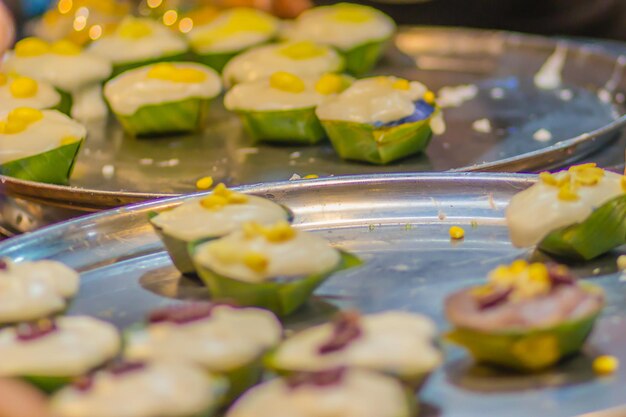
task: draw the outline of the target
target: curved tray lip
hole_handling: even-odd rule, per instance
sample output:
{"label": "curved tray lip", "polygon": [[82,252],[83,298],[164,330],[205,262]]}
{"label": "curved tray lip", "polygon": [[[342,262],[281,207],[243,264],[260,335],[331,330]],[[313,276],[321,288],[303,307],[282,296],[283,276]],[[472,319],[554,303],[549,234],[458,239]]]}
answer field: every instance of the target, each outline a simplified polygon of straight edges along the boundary
{"label": "curved tray lip", "polygon": [[[512,187],[516,185],[521,189],[533,184],[538,176],[531,174],[503,173],[487,173],[465,172],[459,173],[446,172],[442,173],[396,173],[357,175],[330,177],[316,179],[253,184],[231,188],[240,192],[262,195],[284,193],[296,190],[309,192],[334,187],[358,186],[364,184],[421,183],[443,183],[483,186],[499,184],[506,184]],[[17,253],[21,247],[33,244],[42,244],[56,236],[62,237],[67,229],[86,228],[113,217],[124,218],[151,211],[166,208],[180,203],[188,199],[208,194],[210,190],[197,193],[174,196],[136,203],[127,206],[110,209],[102,211],[45,227],[29,233],[10,238],[0,243],[0,257],[5,252]]]}
{"label": "curved tray lip", "polygon": [[[24,180],[0,175],[0,187],[6,194],[51,206],[75,209],[83,211],[97,211],[143,201],[177,196],[182,194],[127,191],[117,191],[90,189],[73,186],[56,185]],[[546,148],[491,162],[487,162],[450,170],[445,172],[520,172],[530,167],[534,169],[548,169],[555,166],[559,166],[583,156],[574,154],[575,148],[611,141],[607,137],[617,132],[626,126],[626,113],[613,121],[597,129],[557,143]],[[485,36],[500,37],[504,41],[524,42],[531,46],[546,48],[554,48],[557,44],[562,43],[579,48],[583,48],[609,59],[618,59],[619,55],[611,53],[599,44],[584,44],[584,39],[568,38],[554,38],[518,32],[499,30],[459,27],[427,26],[401,26],[399,33],[414,31],[439,32],[472,36]],[[541,163],[532,161],[544,161]]]}

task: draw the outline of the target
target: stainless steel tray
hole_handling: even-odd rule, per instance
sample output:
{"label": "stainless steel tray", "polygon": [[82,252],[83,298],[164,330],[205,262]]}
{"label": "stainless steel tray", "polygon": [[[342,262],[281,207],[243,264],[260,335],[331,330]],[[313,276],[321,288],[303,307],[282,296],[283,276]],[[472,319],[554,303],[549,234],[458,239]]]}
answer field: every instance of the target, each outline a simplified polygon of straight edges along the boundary
{"label": "stainless steel tray", "polygon": [[[607,142],[626,122],[623,100],[626,89],[625,59],[609,54],[600,46],[583,46],[579,43],[505,32],[443,28],[403,28],[377,73],[389,73],[421,80],[435,90],[443,86],[472,83],[479,87],[478,96],[460,107],[446,110],[448,132],[433,141],[426,155],[418,156],[384,167],[341,161],[328,144],[311,147],[280,147],[254,144],[246,137],[238,120],[216,103],[207,130],[199,135],[154,139],[126,139],[117,123],[109,122],[90,126],[91,134],[80,155],[70,187],[61,187],[2,178],[6,193],[48,205],[73,207],[80,210],[95,210],[167,195],[193,192],[196,179],[208,175],[232,185],[285,180],[294,174],[342,175],[426,171],[498,171],[521,172],[561,165],[607,146]],[[563,101],[557,91],[539,91],[532,82],[533,76],[559,44],[568,50],[563,75],[564,87],[574,93],[572,101]],[[472,122],[482,118],[490,119],[495,129],[490,133],[478,133],[472,129]],[[550,130],[554,137],[550,142],[539,142],[532,139],[532,134],[541,127]],[[489,96],[493,88],[502,88],[506,95],[500,101]],[[605,89],[616,101],[605,103],[596,94]]]}
{"label": "stainless steel tray", "polygon": [[[317,291],[314,301],[287,322],[290,327],[300,327],[326,319],[338,308],[356,307],[365,312],[400,309],[423,313],[434,318],[443,331],[447,326],[442,316],[442,298],[456,289],[479,282],[492,267],[527,254],[510,246],[503,219],[504,209],[512,195],[532,183],[533,178],[519,174],[404,174],[350,177],[242,187],[246,191],[274,199],[294,209],[297,226],[319,233],[337,245],[357,253],[367,261],[365,267],[335,276]],[[20,260],[52,258],[66,263],[82,271],[82,288],[70,312],[95,315],[123,327],[139,320],[148,310],[183,299],[206,298],[206,290],[195,280],[179,277],[146,219],[147,211],[172,207],[184,199],[179,197],[100,213],[54,226],[0,243],[0,255]],[[613,376],[601,379],[594,377],[590,364],[593,356],[599,352],[615,355],[626,364],[626,312],[622,279],[616,271],[615,256],[608,257],[576,269],[577,273],[604,287],[608,296],[608,305],[584,354],[552,371],[530,376],[516,376],[473,366],[465,353],[455,348],[447,348],[447,362],[429,381],[421,397],[424,403],[423,416],[463,417],[497,416],[518,417],[538,416],[569,417],[626,404],[623,387],[626,382],[626,366]],[[447,231],[452,224],[463,226],[468,234],[463,242],[451,243]]]}

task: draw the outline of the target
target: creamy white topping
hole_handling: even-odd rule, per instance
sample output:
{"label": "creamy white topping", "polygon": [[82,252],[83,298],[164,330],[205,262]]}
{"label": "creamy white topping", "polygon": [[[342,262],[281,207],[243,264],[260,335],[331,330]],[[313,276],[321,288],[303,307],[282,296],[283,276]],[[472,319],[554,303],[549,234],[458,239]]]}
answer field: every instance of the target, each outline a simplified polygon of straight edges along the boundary
{"label": "creamy white topping", "polygon": [[35,320],[63,310],[66,306],[67,300],[76,294],[79,284],[79,276],[77,272],[58,262],[48,260],[33,262],[13,263],[7,260],[7,268],[0,271],[0,323],[11,323]]}
{"label": "creamy white topping", "polygon": [[120,338],[114,326],[108,323],[86,316],[60,317],[56,322],[58,330],[34,340],[22,341],[16,337],[15,327],[0,329],[0,355],[3,359],[0,363],[0,376],[10,377],[17,376],[76,376],[81,375],[101,365],[115,356],[120,347]]}
{"label": "creamy white topping", "polygon": [[151,220],[153,224],[162,229],[166,234],[188,242],[203,238],[223,236],[236,230],[244,223],[252,221],[262,224],[268,225],[287,218],[287,214],[281,206],[266,199],[254,196],[248,196],[248,201],[243,204],[230,204],[218,210],[205,209],[201,204],[201,198],[190,200],[171,210],[163,212]]}
{"label": "creamy white topping", "polygon": [[87,122],[104,119],[108,114],[108,109],[104,101],[102,88],[99,84],[87,87],[77,92],[72,95],[72,105],[71,114],[74,119],[83,122]]}
{"label": "creamy white topping", "polygon": [[400,384],[392,378],[378,374],[359,370],[349,370],[338,384],[325,386],[306,385],[291,389],[282,379],[275,379],[251,389],[233,405],[225,417],[332,417],[338,416],[345,417],[404,417],[410,414],[406,393]]}
{"label": "creamy white topping", "polygon": [[329,47],[319,46],[321,53],[308,57],[293,58],[282,52],[287,48],[297,45],[301,42],[287,42],[278,44],[263,46],[251,49],[233,58],[224,68],[223,75],[226,84],[232,85],[238,83],[255,81],[266,78],[279,71],[286,71],[301,76],[307,76],[322,75],[323,73],[340,71],[343,66],[343,59],[336,51]]}
{"label": "creamy white topping", "polygon": [[211,69],[203,65],[192,63],[172,63],[177,68],[188,68],[198,70],[205,74],[206,78],[201,82],[178,82],[148,77],[148,73],[155,65],[151,65],[126,72],[106,83],[104,90],[104,94],[112,109],[115,113],[123,115],[132,115],[142,106],[180,101],[191,98],[200,98],[209,99],[218,95],[221,90],[221,80],[217,73]]}
{"label": "creamy white topping", "polygon": [[394,87],[394,83],[400,79],[394,77],[374,77],[358,80],[342,93],[320,105],[316,111],[318,117],[322,120],[339,120],[360,123],[374,123],[379,122],[386,123],[398,120],[413,114],[415,109],[414,102],[422,98],[428,90],[424,85],[415,81],[409,82],[409,88],[405,90]]}
{"label": "creamy white topping", "polygon": [[475,98],[479,91],[477,86],[473,84],[467,84],[463,85],[442,87],[438,92],[437,97],[437,105],[442,108],[457,107],[461,106],[462,104]]}
{"label": "creamy white topping", "polygon": [[223,12],[216,18],[207,24],[196,27],[187,35],[192,48],[197,52],[204,54],[214,54],[235,52],[247,49],[250,47],[264,43],[275,37],[278,30],[278,20],[270,15],[254,9],[234,8]]}
{"label": "creamy white topping", "polygon": [[[0,163],[4,163],[43,153],[62,146],[61,140],[65,138],[72,137],[78,139],[84,139],[86,135],[86,130],[84,126],[74,121],[65,115],[57,111],[51,110],[42,110],[43,118],[29,125],[27,129],[19,133],[13,134],[0,134]],[[4,116],[0,114],[0,119]]]}
{"label": "creamy white topping", "polygon": [[248,83],[237,84],[230,90],[226,94],[224,100],[225,107],[230,110],[273,111],[291,110],[298,109],[312,108],[317,106],[332,99],[336,95],[324,95],[316,91],[315,86],[319,76],[301,78],[305,87],[304,91],[296,93],[282,90],[272,87],[268,78]]}
{"label": "creamy white topping", "polygon": [[[151,33],[145,36],[132,38],[123,36],[116,32],[108,36],[106,36],[94,42],[88,47],[88,51],[108,60],[117,65],[139,62],[154,59],[181,54],[187,50],[187,44],[184,39],[163,25],[153,20],[145,18],[132,18],[132,20],[137,22],[150,28]],[[121,22],[122,28],[125,22]]]}
{"label": "creamy white topping", "polygon": [[[338,251],[330,246],[328,242],[316,235],[301,231],[295,231],[295,237],[285,241],[275,243],[268,241],[264,236],[247,237],[243,232],[239,231],[220,239],[209,242],[199,246],[195,255],[194,260],[204,266],[224,276],[241,281],[255,283],[263,282],[278,277],[298,277],[330,271],[340,263],[340,255]],[[225,251],[234,254],[242,254],[253,253],[261,255],[267,259],[267,267],[260,271],[256,271],[245,264],[242,260],[221,256]]]}
{"label": "creamy white topping", "polygon": [[0,85],[0,113],[4,113],[19,107],[27,107],[39,109],[47,109],[57,106],[61,100],[61,96],[50,84],[43,82],[37,82],[37,92],[31,97],[15,97],[11,92],[10,85],[14,78],[9,76],[7,84],[3,85]]}
{"label": "creamy white topping", "polygon": [[[516,247],[527,247],[537,244],[547,235],[554,230],[583,221],[597,208],[612,199],[625,193],[621,185],[622,176],[611,172],[606,172],[604,177],[595,186],[581,186],[576,191],[580,198],[574,202],[558,198],[559,188],[540,181],[529,188],[515,195],[511,200],[506,212],[506,217],[512,242]],[[563,171],[558,175],[564,175]]]}
{"label": "creamy white topping", "polygon": [[288,39],[297,40],[305,39],[333,46],[343,50],[349,50],[370,42],[384,40],[392,36],[395,30],[395,24],[389,16],[371,7],[343,3],[332,6],[315,7],[302,13],[293,24],[286,27],[283,36]]}
{"label": "creamy white topping", "polygon": [[420,315],[397,311],[392,311],[379,314],[361,317],[360,325],[362,332],[361,336],[352,341],[344,348],[334,352],[323,354],[319,354],[319,348],[332,339],[334,327],[332,323],[316,326],[296,334],[282,343],[275,353],[274,361],[280,368],[301,371],[317,371],[342,366],[358,367],[371,370],[413,375],[429,373],[442,362],[442,355],[433,345],[436,329],[434,323],[429,319]]}
{"label": "creamy white topping", "polygon": [[96,374],[91,388],[85,391],[81,391],[73,387],[64,388],[52,398],[51,409],[55,416],[62,417],[156,417],[160,416],[177,417],[185,417],[203,414],[207,410],[214,407],[221,389],[220,382],[201,370],[185,364],[175,363],[150,363],[144,368],[117,375],[102,371]]}
{"label": "creamy white topping", "polygon": [[281,337],[282,330],[280,322],[270,311],[254,308],[234,308],[220,305],[213,310],[210,317],[183,324],[165,322],[152,324],[143,329],[131,332],[128,338],[125,354],[129,359],[148,360],[158,360],[156,359],[183,361],[200,366],[212,372],[228,372],[246,365],[258,359],[270,348],[277,344]]}
{"label": "creamy white topping", "polygon": [[547,90],[554,89],[560,86],[562,82],[562,73],[567,55],[567,47],[561,44],[559,44],[552,55],[550,56],[535,75],[534,80],[536,87]]}
{"label": "creamy white topping", "polygon": [[67,92],[74,92],[86,86],[103,81],[110,76],[112,69],[110,62],[93,54],[83,52],[76,55],[64,55],[49,53],[36,56],[18,57],[14,53],[10,53],[2,66],[3,70],[45,81]]}

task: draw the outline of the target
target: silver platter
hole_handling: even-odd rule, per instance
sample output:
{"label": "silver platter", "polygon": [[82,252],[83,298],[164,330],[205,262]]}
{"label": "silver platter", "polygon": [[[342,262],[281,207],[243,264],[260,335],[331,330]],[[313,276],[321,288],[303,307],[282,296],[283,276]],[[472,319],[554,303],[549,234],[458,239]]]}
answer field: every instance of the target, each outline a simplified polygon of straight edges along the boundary
{"label": "silver platter", "polygon": [[[423,81],[433,89],[470,83],[478,86],[479,92],[476,98],[446,112],[448,132],[433,141],[426,154],[381,167],[339,160],[328,144],[310,147],[271,146],[254,144],[245,134],[238,119],[224,110],[217,99],[206,130],[200,134],[167,138],[135,139],[125,137],[117,123],[110,121],[90,126],[91,135],[81,153],[69,188],[2,178],[7,194],[49,206],[70,207],[80,210],[95,210],[170,195],[194,192],[196,179],[208,175],[232,185],[286,180],[294,174],[343,175],[427,171],[495,171],[522,172],[563,165],[606,146],[626,122],[623,93],[626,89],[625,59],[608,53],[600,46],[584,46],[576,42],[503,32],[466,29],[436,28],[403,28],[376,73],[398,75]],[[563,87],[572,99],[564,101],[561,89],[546,91],[535,88],[533,77],[559,44],[568,50],[563,73]],[[472,129],[473,121],[488,118],[494,127],[491,132],[479,133]],[[554,138],[545,142],[533,141],[533,133],[541,128],[549,130]],[[496,100],[492,96],[494,89],[500,89],[504,97]]]}
{"label": "silver platter", "polygon": [[[286,323],[292,329],[328,319],[339,308],[357,308],[365,312],[401,309],[426,314],[436,320],[442,331],[448,327],[442,316],[443,298],[456,289],[477,283],[495,266],[529,254],[510,245],[503,217],[505,208],[512,195],[530,185],[534,178],[522,174],[403,174],[347,177],[242,187],[246,191],[273,199],[294,209],[298,227],[318,233],[337,245],[356,253],[367,261],[365,267],[335,276],[318,290],[312,302]],[[0,243],[0,255],[19,260],[56,259],[81,270],[82,287],[69,313],[94,315],[123,327],[141,319],[148,310],[184,299],[207,298],[206,289],[195,280],[179,276],[147,221],[148,211],[170,208],[185,199],[179,197],[104,212],[50,227]],[[446,347],[447,362],[428,382],[422,394],[423,416],[462,417],[500,416],[515,417],[541,416],[569,417],[625,405],[626,366],[610,377],[598,378],[591,371],[591,361],[598,353],[615,355],[626,364],[626,306],[622,278],[616,270],[615,253],[595,262],[574,268],[579,275],[603,287],[608,294],[608,306],[583,354],[549,372],[524,376],[502,373],[475,366],[461,349]],[[447,235],[450,225],[460,225],[466,229],[465,241],[452,243]],[[594,413],[593,417],[602,417],[605,413]]]}

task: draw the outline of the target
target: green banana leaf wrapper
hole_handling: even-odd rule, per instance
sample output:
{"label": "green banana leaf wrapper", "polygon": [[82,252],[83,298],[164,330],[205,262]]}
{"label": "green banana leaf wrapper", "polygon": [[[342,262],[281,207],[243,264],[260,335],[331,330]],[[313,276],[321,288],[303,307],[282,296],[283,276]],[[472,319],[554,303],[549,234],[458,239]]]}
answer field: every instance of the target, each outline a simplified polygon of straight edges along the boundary
{"label": "green banana leaf wrapper", "polygon": [[240,50],[236,51],[232,51],[220,53],[201,53],[194,50],[194,60],[207,66],[213,69],[221,74],[223,70],[226,65],[230,60],[244,51],[245,50]]}
{"label": "green banana leaf wrapper", "polygon": [[583,222],[556,230],[547,235],[538,246],[539,250],[561,258],[575,260],[591,260],[620,246],[626,244],[626,194],[609,201],[598,208]]}
{"label": "green banana leaf wrapper", "polygon": [[132,62],[126,62],[113,65],[113,70],[112,75],[108,78],[111,79],[127,71],[148,65],[154,64],[162,62],[176,62],[187,61],[189,57],[188,51],[172,55],[168,55],[156,58]]}
{"label": "green banana leaf wrapper", "polygon": [[357,77],[363,76],[371,71],[375,67],[382,55],[390,39],[389,38],[379,40],[375,40],[358,46],[348,50],[339,50],[345,58],[346,67],[346,71]]}
{"label": "green banana leaf wrapper", "polygon": [[21,379],[42,391],[49,394],[53,393],[68,385],[72,383],[77,376],[25,376]]}
{"label": "green banana leaf wrapper", "polygon": [[210,99],[198,98],[190,98],[182,101],[162,103],[153,105],[147,105],[140,108],[132,115],[123,115],[114,113],[120,123],[128,134],[139,137],[148,136],[154,136],[190,132],[198,130],[201,126],[209,107]]}
{"label": "green banana leaf wrapper", "polygon": [[52,108],[52,110],[57,110],[66,115],[71,117],[71,113],[73,101],[71,94],[63,90],[57,89],[57,92],[61,95],[60,101],[57,105]]}
{"label": "green banana leaf wrapper", "polygon": [[301,109],[272,111],[257,111],[237,110],[236,113],[240,115],[246,130],[251,137],[256,141],[284,144],[299,144],[304,145],[315,144],[326,138],[325,131],[315,113],[315,107]]}
{"label": "green banana leaf wrapper", "polygon": [[424,151],[428,145],[432,136],[430,125],[431,116],[427,119],[391,127],[376,127],[371,124],[332,120],[321,120],[322,124],[336,152],[344,159],[362,161],[380,165],[389,163]]}
{"label": "green banana leaf wrapper", "polygon": [[0,165],[0,175],[8,176],[24,180],[54,184],[64,185],[68,184],[69,179],[72,173],[77,155],[84,140],[84,138],[76,142],[59,147],[43,153],[5,163]]}
{"label": "green banana leaf wrapper", "polygon": [[[199,263],[194,260],[197,273],[208,288],[212,298],[233,300],[242,306],[254,306],[267,309],[280,316],[286,316],[294,312],[307,301],[315,290],[334,273],[361,265],[359,258],[347,252],[341,251],[341,259],[338,265],[329,271],[300,278],[278,279],[261,283],[247,283],[221,275]],[[188,246],[192,259],[200,243],[193,242]]]}
{"label": "green banana leaf wrapper", "polygon": [[[149,212],[148,217],[149,221],[165,246],[172,261],[176,268],[183,274],[193,276],[197,275],[196,268],[192,260],[188,249],[190,242],[173,236],[164,232],[164,230],[155,224],[152,219],[160,213],[154,212]],[[284,206],[280,206],[286,211],[286,219],[289,223],[293,222],[294,215],[290,209]],[[212,236],[197,240],[194,242],[197,246],[202,243],[222,237],[223,236]]]}
{"label": "green banana leaf wrapper", "polygon": [[[593,314],[574,320],[567,321],[551,327],[523,330],[516,330],[496,332],[484,332],[466,328],[457,327],[446,335],[446,339],[451,342],[464,347],[470,352],[477,362],[493,365],[522,372],[536,372],[550,367],[565,359],[578,353],[581,349],[591,332],[596,320],[601,313],[601,309]],[[585,283],[589,291],[601,291],[596,287]]]}

